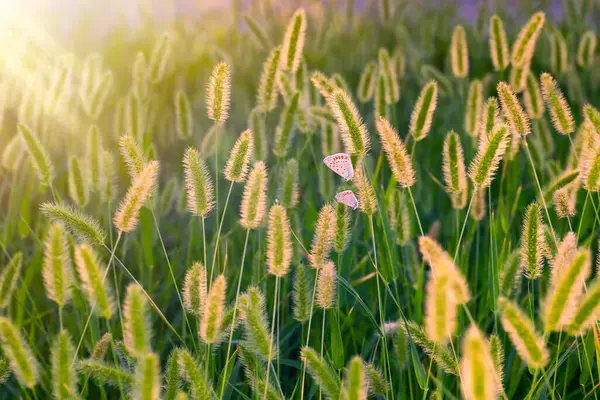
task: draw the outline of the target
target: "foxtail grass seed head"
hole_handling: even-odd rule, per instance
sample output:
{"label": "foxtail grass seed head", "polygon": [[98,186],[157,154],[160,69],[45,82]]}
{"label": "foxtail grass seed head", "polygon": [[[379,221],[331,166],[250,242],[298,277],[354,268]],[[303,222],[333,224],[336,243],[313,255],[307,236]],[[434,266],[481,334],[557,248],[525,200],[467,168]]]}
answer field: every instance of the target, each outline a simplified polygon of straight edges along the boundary
{"label": "foxtail grass seed head", "polygon": [[520,278],[519,272],[521,264],[520,261],[520,249],[515,249],[507,256],[503,264],[502,271],[499,276],[499,281],[500,293],[505,296],[509,296],[512,292],[517,286]]}
{"label": "foxtail grass seed head", "polygon": [[404,330],[406,335],[424,351],[424,353],[433,359],[439,368],[441,368],[446,373],[459,376],[459,370],[455,356],[450,351],[447,346],[441,346],[431,340],[423,329],[419,325],[412,321],[407,322],[409,323],[401,323],[400,327]]}
{"label": "foxtail grass seed head", "polygon": [[561,32],[557,28],[551,33],[549,34],[550,48],[550,64],[551,70],[556,76],[560,76],[564,74],[569,69],[568,62],[568,54],[567,43]]}
{"label": "foxtail grass seed head", "polygon": [[103,244],[104,240],[105,234],[100,225],[95,219],[71,207],[59,205],[53,203],[47,202],[42,204],[40,208],[43,214],[51,221],[55,223],[61,223],[81,242],[92,244]]}
{"label": "foxtail grass seed head", "polygon": [[121,232],[130,232],[134,230],[138,222],[139,214],[140,210],[144,203],[150,195],[156,183],[159,166],[158,161],[152,161],[144,166],[133,182],[114,217],[114,223],[116,228]]}
{"label": "foxtail grass seed head", "polygon": [[161,388],[160,365],[160,361],[157,354],[149,352],[142,357],[138,362],[135,373],[135,384],[133,388],[132,395],[132,399],[149,400],[157,400],[160,398]]}
{"label": "foxtail grass seed head", "polygon": [[88,131],[87,152],[88,176],[91,182],[91,188],[94,190],[100,190],[101,182],[103,166],[102,153],[103,149],[101,133],[97,125],[93,124]]}
{"label": "foxtail grass seed head", "polygon": [[218,122],[226,121],[229,114],[230,100],[231,82],[230,69],[228,64],[224,62],[219,62],[214,68],[209,79],[206,97],[206,105],[209,119]]}
{"label": "foxtail grass seed head", "polygon": [[497,386],[497,391],[501,394],[503,390],[504,367],[505,358],[504,349],[502,342],[499,336],[495,333],[490,336],[489,341],[489,345],[490,353],[494,363]]}
{"label": "foxtail grass seed head", "polygon": [[137,54],[133,63],[132,70],[133,91],[138,98],[143,99],[147,97],[149,85],[148,74],[148,67],[146,59],[144,53],[141,51],[137,53]]}
{"label": "foxtail grass seed head", "polygon": [[510,86],[505,82],[500,82],[497,86],[498,95],[501,105],[503,115],[509,123],[511,130],[511,134],[521,136],[527,136],[531,131],[529,118],[526,115],[520,103]]}
{"label": "foxtail grass seed head", "polygon": [[79,160],[76,156],[71,156],[69,162],[68,179],[69,195],[74,203],[81,207],[85,207],[88,201],[88,189],[87,181],[84,176],[84,173],[81,167]]}
{"label": "foxtail grass seed head", "polygon": [[468,46],[465,29],[461,24],[454,27],[451,40],[451,66],[453,75],[458,78],[465,78],[469,72],[469,63]]}
{"label": "foxtail grass seed head", "polygon": [[149,352],[151,348],[152,331],[148,313],[148,302],[142,288],[136,283],[131,283],[127,288],[123,309],[124,339],[125,345],[130,353],[136,356],[141,356]]}
{"label": "foxtail grass seed head", "polygon": [[586,69],[590,68],[594,64],[596,51],[597,39],[596,33],[591,30],[587,30],[582,36],[579,43],[577,53],[577,63],[581,68]]}
{"label": "foxtail grass seed head", "polygon": [[392,56],[392,61],[396,70],[397,75],[398,79],[402,79],[405,75],[406,71],[406,58],[403,51],[402,51],[401,47],[396,47]]}
{"label": "foxtail grass seed head", "polygon": [[266,128],[265,117],[262,111],[256,106],[250,113],[248,119],[248,126],[253,135],[253,160],[256,161],[265,160],[267,156],[267,151]]}
{"label": "foxtail grass seed head", "polygon": [[358,100],[362,103],[366,103],[372,99],[374,93],[376,80],[378,73],[377,69],[377,65],[374,61],[370,61],[372,62],[367,63],[362,72],[361,75],[358,88],[357,95]]}
{"label": "foxtail grass seed head", "polygon": [[292,259],[292,247],[290,223],[287,214],[286,210],[281,204],[274,204],[269,211],[269,218],[267,232],[267,268],[269,273],[278,277],[282,277],[286,275],[289,270]]}
{"label": "foxtail grass seed head", "polygon": [[223,327],[222,324],[225,306],[226,294],[226,280],[224,275],[219,275],[212,285],[207,297],[205,306],[200,327],[200,336],[204,343],[210,344],[220,342],[223,331]]}
{"label": "foxtail grass seed head", "polygon": [[323,73],[319,71],[315,71],[311,76],[311,81],[314,87],[319,91],[323,98],[327,99],[338,87],[333,79],[329,78]]}
{"label": "foxtail grass seed head", "polygon": [[292,309],[294,320],[301,322],[305,322],[309,319],[313,287],[312,283],[312,279],[306,267],[302,264],[298,264],[294,273],[292,297]]}
{"label": "foxtail grass seed head", "polygon": [[191,390],[191,398],[196,399],[213,399],[218,398],[211,384],[208,380],[208,377],[205,373],[204,368],[186,349],[179,350],[180,356],[180,365],[181,375],[184,380],[189,386]]}
{"label": "foxtail grass seed head", "polygon": [[387,50],[382,48],[378,53],[378,64],[379,74],[384,78],[384,82],[386,97],[386,104],[393,104],[398,102],[400,98],[400,89],[397,76],[389,54]]}
{"label": "foxtail grass seed head", "polygon": [[518,354],[523,361],[530,367],[536,369],[542,368],[548,363],[549,355],[543,339],[535,330],[534,324],[516,304],[504,297],[500,297],[498,301],[501,313],[501,321],[504,329],[515,347]]}
{"label": "foxtail grass seed head", "polygon": [[550,282],[552,287],[555,287],[557,283],[562,277],[567,267],[571,262],[577,250],[577,238],[573,232],[568,232],[555,248],[553,252],[546,257],[550,260]]}
{"label": "foxtail grass seed head", "polygon": [[437,106],[437,99],[438,93],[436,81],[429,81],[423,88],[415,105],[411,116],[409,132],[413,136],[414,140],[419,141],[424,139],[430,131],[434,113]]}
{"label": "foxtail grass seed head", "polygon": [[499,16],[495,14],[490,18],[489,29],[489,44],[491,57],[495,72],[496,71],[504,71],[510,63],[510,60],[507,37],[502,20]]}
{"label": "foxtail grass seed head", "polygon": [[77,377],[73,361],[75,354],[75,348],[69,333],[65,330],[61,330],[51,350],[51,368],[52,382],[54,398],[59,399],[72,399],[72,394],[78,391]]}
{"label": "foxtail grass seed head", "polygon": [[134,179],[141,171],[143,167],[147,162],[147,159],[142,149],[136,141],[134,137],[127,135],[122,135],[119,140],[119,147],[122,158],[123,157],[131,178]]}
{"label": "foxtail grass seed head", "polygon": [[338,399],[340,395],[341,385],[337,375],[326,360],[318,354],[315,350],[310,347],[302,347],[300,354],[300,359],[306,366],[307,371],[319,386],[326,398],[331,399]]}
{"label": "foxtail grass seed head", "polygon": [[468,134],[475,137],[479,134],[483,99],[483,86],[480,80],[474,79],[476,80],[471,81],[468,92],[467,102],[465,114],[465,129]]}
{"label": "foxtail grass seed head", "polygon": [[93,91],[91,91],[89,100],[83,102],[84,109],[87,114],[93,121],[97,121],[100,117],[105,107],[106,102],[111,93],[114,83],[114,77],[112,71],[105,71],[100,78],[100,79]]}
{"label": "foxtail grass seed head", "polygon": [[372,184],[364,174],[363,169],[358,169],[355,173],[354,177],[353,182],[357,189],[357,194],[359,206],[360,211],[366,214],[371,216],[377,212],[377,201],[375,192]]}
{"label": "foxtail grass seed head", "polygon": [[185,278],[183,292],[183,299],[186,310],[191,313],[197,316],[201,316],[206,303],[207,293],[207,271],[203,264],[196,262],[188,269]]}
{"label": "foxtail grass seed head", "polygon": [[19,133],[29,157],[30,162],[36,172],[42,188],[51,187],[55,177],[55,172],[53,163],[48,152],[41,142],[37,135],[28,127],[22,123],[18,125]]}
{"label": "foxtail grass seed head", "polygon": [[542,117],[544,110],[544,105],[542,95],[539,84],[537,80],[531,72],[527,74],[525,90],[523,94],[523,99],[527,113],[531,119],[538,119]]}
{"label": "foxtail grass seed head", "polygon": [[298,8],[292,17],[287,27],[281,49],[280,68],[284,71],[288,71],[292,73],[296,73],[299,67],[302,56],[305,40],[307,23],[306,18],[306,14],[303,8]]}
{"label": "foxtail grass seed head", "polygon": [[385,78],[383,75],[379,74],[376,79],[376,85],[374,98],[373,100],[375,112],[375,117],[389,118],[389,109],[388,105],[386,102],[386,95]]}
{"label": "foxtail grass seed head", "polygon": [[501,390],[501,383],[498,378],[494,361],[488,340],[484,337],[482,333],[475,325],[471,325],[464,337],[462,345],[462,352],[463,356],[460,363],[461,377],[461,388],[465,399],[470,400],[484,400],[497,398],[498,391]]}
{"label": "foxtail grass seed head", "polygon": [[350,211],[348,207],[341,203],[337,201],[335,208],[335,228],[333,244],[335,252],[341,255],[346,249],[350,241],[351,232],[350,229]]}
{"label": "foxtail grass seed head", "polygon": [[279,91],[282,97],[285,104],[289,103],[289,102],[295,91],[289,75],[283,73],[278,76],[278,81],[277,83]]}
{"label": "foxtail grass seed head", "polygon": [[380,117],[376,119],[376,127],[379,135],[382,148],[385,153],[394,176],[397,182],[404,188],[411,187],[416,182],[415,174],[411,159],[406,148],[395,129],[391,125],[387,119]]}
{"label": "foxtail grass seed head", "polygon": [[125,113],[126,111],[126,125],[125,134],[133,137],[138,141],[143,142],[146,129],[147,117],[145,108],[140,99],[137,98],[133,92],[126,97]]}
{"label": "foxtail grass seed head", "polygon": [[593,150],[588,150],[589,153],[585,155],[587,156],[582,160],[581,166],[582,173],[582,181],[584,188],[590,192],[596,192],[600,191],[600,148]]}
{"label": "foxtail grass seed head", "polygon": [[335,231],[335,212],[331,204],[325,204],[321,209],[318,216],[310,252],[308,258],[312,267],[315,268],[320,268],[326,262],[332,247],[333,238]]}
{"label": "foxtail grass seed head", "polygon": [[571,202],[570,196],[566,188],[562,188],[554,192],[553,197],[553,201],[555,208],[556,213],[559,218],[570,218],[575,216],[576,212],[575,204]]}
{"label": "foxtail grass seed head", "polygon": [[190,101],[185,91],[181,90],[177,90],[174,96],[175,115],[176,119],[176,130],[179,138],[183,140],[188,139],[193,135],[194,123]]}
{"label": "foxtail grass seed head", "polygon": [[363,156],[370,150],[370,142],[367,130],[362,120],[356,107],[346,92],[341,89],[337,88],[327,98],[328,104],[336,119],[338,125],[342,134],[342,140],[345,148],[345,152],[352,155]]}
{"label": "foxtail grass seed head", "polygon": [[281,115],[279,123],[276,129],[273,152],[278,158],[282,158],[286,157],[295,135],[294,123],[299,110],[298,111],[298,106],[300,98],[300,93],[296,91],[289,101]]}
{"label": "foxtail grass seed head", "polygon": [[594,325],[598,318],[600,311],[600,280],[596,279],[592,284],[587,287],[586,294],[581,298],[579,303],[575,309],[572,318],[566,330],[571,334],[577,336],[582,336],[588,329]]}
{"label": "foxtail grass seed head", "polygon": [[192,215],[204,217],[214,209],[214,191],[212,182],[207,165],[196,149],[190,147],[185,151],[183,161],[188,208]]}
{"label": "foxtail grass seed head", "polygon": [[240,223],[245,229],[255,229],[262,225],[266,212],[267,183],[268,179],[267,170],[263,161],[256,161],[249,175],[245,185],[241,206]]}
{"label": "foxtail grass seed head", "polygon": [[282,205],[287,209],[293,209],[298,204],[299,196],[299,172],[298,161],[293,158],[288,160],[282,172],[281,181],[281,185],[279,188],[279,197]]}
{"label": "foxtail grass seed head", "polygon": [[39,383],[39,363],[35,358],[31,349],[17,326],[14,325],[12,321],[5,317],[0,316],[0,342],[3,353],[8,361],[12,371],[16,377],[20,384],[28,388],[33,388]]}
{"label": "foxtail grass seed head", "polygon": [[66,303],[70,300],[72,279],[73,277],[71,259],[64,226],[58,222],[50,226],[44,245],[43,279],[47,297],[53,301],[60,307],[64,307]]}
{"label": "foxtail grass seed head", "polygon": [[91,359],[96,360],[103,360],[107,352],[109,347],[113,342],[113,336],[111,332],[106,332],[95,345],[90,356]]}
{"label": "foxtail grass seed head", "polygon": [[421,236],[418,240],[419,249],[424,259],[430,266],[435,279],[439,279],[445,276],[449,279],[449,289],[450,298],[457,304],[464,304],[469,301],[471,296],[466,280],[448,253],[433,239],[428,236]]}
{"label": "foxtail grass seed head", "polygon": [[449,193],[459,193],[467,190],[467,183],[464,160],[463,149],[459,137],[454,131],[450,131],[447,135],[444,142],[442,158],[443,162],[442,166],[446,191]]}
{"label": "foxtail grass seed head", "polygon": [[353,400],[366,400],[368,393],[369,383],[364,362],[360,356],[354,356],[350,361],[346,369],[342,392],[342,399]]}
{"label": "foxtail grass seed head", "polygon": [[455,302],[448,294],[450,290],[449,284],[450,280],[449,275],[441,275],[430,278],[427,284],[426,293],[425,316],[425,330],[430,340],[439,345],[446,345],[452,338],[456,329],[456,324],[457,306]]}
{"label": "foxtail grass seed head", "polygon": [[583,293],[585,286],[585,281],[589,277],[591,270],[591,259],[589,250],[585,249],[579,249],[570,259],[568,264],[563,266],[563,270],[544,300],[542,311],[542,315],[545,325],[545,331],[549,332],[561,330],[567,326],[574,316],[579,300]]}
{"label": "foxtail grass seed head", "polygon": [[526,24],[521,29],[514,43],[513,42],[511,61],[514,66],[521,66],[528,62],[532,57],[534,52],[536,43],[545,21],[545,14],[542,12],[538,12],[533,14]]}
{"label": "foxtail grass seed head", "polygon": [[563,95],[557,83],[551,75],[547,73],[543,73],[540,78],[543,97],[550,113],[554,127],[560,134],[567,135],[571,133],[575,130],[573,117],[570,108]]}
{"label": "foxtail grass seed head", "polygon": [[540,207],[537,203],[533,203],[528,206],[525,214],[521,234],[521,266],[526,277],[533,280],[541,275],[543,264],[543,256],[545,249],[544,237],[542,228],[543,224]]}
{"label": "foxtail grass seed head", "polygon": [[160,37],[155,44],[152,51],[148,68],[149,79],[155,84],[160,82],[165,78],[170,60],[173,52],[172,36],[169,32],[165,32]]}
{"label": "foxtail grass seed head", "polygon": [[80,280],[81,280],[84,292],[90,306],[95,307],[96,314],[106,319],[110,319],[113,313],[114,305],[113,299],[111,293],[111,288],[109,283],[105,278],[107,274],[106,268],[101,264],[95,251],[85,243],[77,246],[75,250],[75,262]]}
{"label": "foxtail grass seed head", "polygon": [[279,75],[281,72],[279,66],[281,55],[281,49],[278,47],[271,51],[267,59],[264,63],[257,95],[257,106],[264,112],[271,112],[277,105],[277,83],[279,80]]}
{"label": "foxtail grass seed head", "polygon": [[474,186],[480,189],[484,189],[490,185],[498,168],[500,161],[504,155],[507,147],[507,142],[509,135],[508,129],[506,125],[496,125],[489,136],[481,136],[477,153],[469,168],[469,176]]}
{"label": "foxtail grass seed head", "polygon": [[230,153],[229,158],[226,164],[224,172],[226,179],[231,182],[242,182],[245,180],[248,170],[248,165],[252,155],[254,143],[252,131],[248,129],[242,132],[236,141]]}
{"label": "foxtail grass seed head", "polygon": [[278,352],[277,344],[270,341],[270,328],[265,309],[266,308],[264,296],[257,287],[251,287],[240,299],[240,310],[243,318],[244,334],[245,341],[249,349],[265,361],[276,359]]}
{"label": "foxtail grass seed head", "polygon": [[493,130],[496,125],[500,123],[500,112],[497,98],[493,96],[488,98],[483,106],[483,109],[481,115],[482,121],[480,124],[481,133],[478,135],[487,137]]}
{"label": "foxtail grass seed head", "polygon": [[15,290],[18,279],[20,278],[22,265],[22,252],[17,252],[12,257],[8,264],[4,267],[2,272],[0,275],[0,310],[7,308],[9,306],[11,298]]}
{"label": "foxtail grass seed head", "polygon": [[316,303],[318,307],[325,310],[333,307],[335,303],[337,281],[336,269],[334,263],[330,261],[326,261],[319,270],[318,275],[316,291]]}
{"label": "foxtail grass seed head", "polygon": [[515,93],[521,93],[526,87],[526,82],[527,76],[530,72],[530,64],[526,64],[523,66],[512,66],[510,73],[509,79],[509,83],[511,87]]}
{"label": "foxtail grass seed head", "polygon": [[393,232],[395,232],[396,242],[402,246],[405,246],[410,239],[412,233],[411,216],[408,204],[408,199],[406,198],[405,191],[395,190],[393,194],[389,198],[389,203],[388,208],[390,224]]}

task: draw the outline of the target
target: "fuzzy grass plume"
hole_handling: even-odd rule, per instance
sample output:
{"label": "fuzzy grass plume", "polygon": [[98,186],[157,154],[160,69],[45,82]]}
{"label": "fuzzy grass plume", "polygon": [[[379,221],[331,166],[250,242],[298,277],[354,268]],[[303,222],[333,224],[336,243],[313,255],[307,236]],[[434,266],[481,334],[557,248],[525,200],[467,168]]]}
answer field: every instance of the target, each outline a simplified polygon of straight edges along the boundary
{"label": "fuzzy grass plume", "polygon": [[411,187],[416,182],[415,174],[411,160],[406,148],[395,129],[391,125],[389,121],[383,117],[379,117],[376,121],[377,131],[379,135],[383,150],[394,175],[395,180],[403,187]]}
{"label": "fuzzy grass plume", "polygon": [[140,210],[151,193],[156,183],[159,165],[158,161],[152,161],[144,166],[133,182],[127,193],[121,203],[113,219],[115,227],[121,232],[130,232],[134,230],[138,222]]}
{"label": "fuzzy grass plume", "polygon": [[20,383],[27,388],[33,388],[38,384],[40,377],[40,366],[27,342],[18,328],[12,321],[5,317],[0,316],[0,342],[3,353],[8,361],[12,371]]}
{"label": "fuzzy grass plume", "polygon": [[255,229],[262,225],[266,212],[267,178],[267,172],[265,164],[261,161],[256,161],[249,175],[245,186],[240,210],[240,224],[247,229]]}

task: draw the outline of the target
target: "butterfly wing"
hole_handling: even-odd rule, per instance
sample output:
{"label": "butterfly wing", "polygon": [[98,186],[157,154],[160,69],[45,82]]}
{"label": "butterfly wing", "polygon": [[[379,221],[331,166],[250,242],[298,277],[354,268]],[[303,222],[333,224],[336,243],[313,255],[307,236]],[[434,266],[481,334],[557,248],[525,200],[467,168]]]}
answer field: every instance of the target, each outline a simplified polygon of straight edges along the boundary
{"label": "butterfly wing", "polygon": [[354,193],[350,190],[346,190],[337,194],[336,193],[335,200],[353,209],[356,209],[359,205],[358,199],[357,198]]}
{"label": "butterfly wing", "polygon": [[352,179],[354,175],[354,171],[351,160],[349,155],[344,153],[338,153],[325,157],[323,161],[331,170],[342,177],[347,181]]}

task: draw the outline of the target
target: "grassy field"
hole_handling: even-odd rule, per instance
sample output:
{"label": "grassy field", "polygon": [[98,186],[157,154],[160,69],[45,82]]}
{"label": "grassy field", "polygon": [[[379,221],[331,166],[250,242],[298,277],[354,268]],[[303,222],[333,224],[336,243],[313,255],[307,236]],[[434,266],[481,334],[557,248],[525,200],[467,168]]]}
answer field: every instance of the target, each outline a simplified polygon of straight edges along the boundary
{"label": "grassy field", "polygon": [[[81,23],[70,49],[23,21],[2,28],[0,169],[0,399],[91,398],[192,399],[407,399],[598,399],[600,383],[600,292],[598,242],[600,195],[600,72],[593,21],[599,11],[597,2],[564,0],[562,20],[553,20],[544,8],[525,0],[518,11],[482,5],[475,21],[464,21],[451,1],[432,8],[395,0],[372,1],[355,6],[352,0],[329,6],[319,1],[302,1],[297,9],[270,1],[241,2],[198,19],[188,16],[164,23],[143,14],[140,26],[119,25],[98,43]],[[330,169],[323,159],[336,153],[346,153]]]}

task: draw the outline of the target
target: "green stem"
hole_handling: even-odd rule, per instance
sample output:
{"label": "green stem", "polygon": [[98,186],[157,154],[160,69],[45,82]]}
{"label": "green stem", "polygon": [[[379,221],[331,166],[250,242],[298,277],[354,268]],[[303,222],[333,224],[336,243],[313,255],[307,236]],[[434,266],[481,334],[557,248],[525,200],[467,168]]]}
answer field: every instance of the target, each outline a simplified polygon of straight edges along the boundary
{"label": "green stem", "polygon": [[274,328],[276,324],[275,318],[276,316],[276,311],[278,306],[279,276],[276,276],[275,285],[275,290],[273,304],[273,308],[271,324],[271,328],[269,350],[267,364],[267,372],[264,386],[265,386],[263,395],[263,399],[266,399],[266,397],[269,385],[269,380],[271,365],[272,352],[272,348],[274,337]]}
{"label": "green stem", "polygon": [[[224,370],[226,375],[230,356],[233,334],[236,318],[238,302],[245,261],[246,251],[249,237],[250,229],[247,229],[241,264],[236,293],[235,302],[234,300],[233,316],[230,328],[228,345],[227,350],[226,357],[226,361]],[[224,377],[222,385],[219,398],[222,399],[227,378],[226,380]]]}
{"label": "green stem", "polygon": [[[221,233],[223,223],[231,193],[233,187],[234,181],[232,181],[230,185],[226,199],[225,206],[223,210],[217,232],[211,267],[210,277],[209,282],[209,288],[211,282],[212,284],[213,273],[217,255]],[[218,210],[217,213],[218,216]]]}
{"label": "green stem", "polygon": [[[153,208],[150,208],[153,218],[156,230],[160,241],[164,256],[166,260],[172,280],[174,286],[180,303],[181,309],[184,310],[185,308],[177,283],[170,260],[169,259],[159,227],[157,219]],[[189,332],[191,337],[194,349],[197,352],[196,344],[194,339],[194,335],[188,318],[186,313],[184,311],[183,315]]]}

